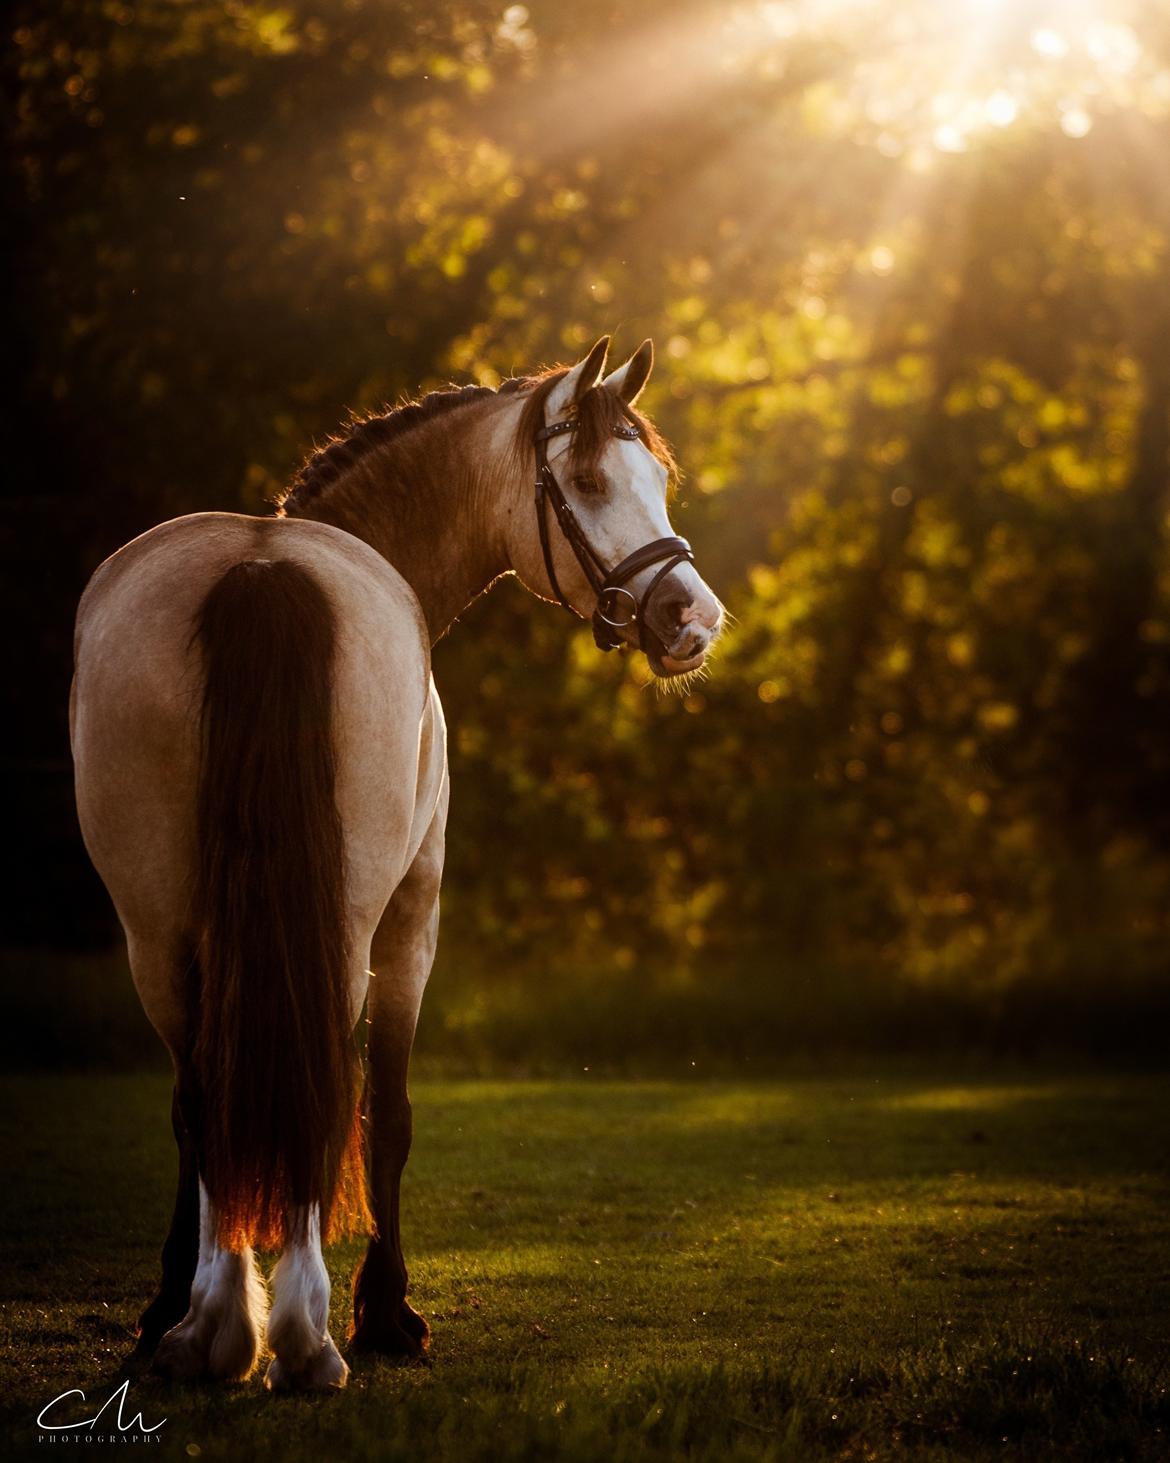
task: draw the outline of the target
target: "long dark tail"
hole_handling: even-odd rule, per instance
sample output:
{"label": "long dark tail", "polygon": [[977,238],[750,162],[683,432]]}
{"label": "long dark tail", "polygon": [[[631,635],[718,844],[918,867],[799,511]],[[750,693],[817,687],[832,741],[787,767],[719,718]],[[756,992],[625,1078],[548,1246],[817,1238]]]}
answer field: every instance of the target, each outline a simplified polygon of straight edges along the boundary
{"label": "long dark tail", "polygon": [[290,561],[257,560],[233,565],[211,588],[198,613],[194,635],[203,657],[202,748],[197,807],[198,856],[193,919],[199,954],[199,1012],[194,1061],[201,1097],[198,1140],[201,1174],[218,1215],[219,1241],[234,1249],[247,1243],[272,1248],[284,1243],[290,1209],[320,1203],[323,1228],[337,1232],[365,1219],[355,1052],[351,1031],[343,834],[336,806],[332,716],[335,615],[326,593],[308,572]]}

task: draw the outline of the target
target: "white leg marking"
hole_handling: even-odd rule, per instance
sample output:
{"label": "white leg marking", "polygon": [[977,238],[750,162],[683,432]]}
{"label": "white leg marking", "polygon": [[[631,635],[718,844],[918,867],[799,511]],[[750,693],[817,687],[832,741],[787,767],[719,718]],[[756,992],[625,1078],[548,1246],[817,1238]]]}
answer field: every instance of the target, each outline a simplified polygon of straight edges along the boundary
{"label": "white leg marking", "polygon": [[293,1229],[298,1238],[288,1243],[272,1274],[274,1301],[268,1324],[268,1341],[274,1355],[266,1374],[265,1383],[271,1390],[300,1389],[335,1389],[345,1386],[349,1370],[328,1332],[330,1281],[321,1252],[318,1208],[314,1205],[303,1220],[300,1215]]}
{"label": "white leg marking", "polygon": [[267,1305],[267,1291],[255,1265],[250,1246],[237,1253],[220,1248],[216,1240],[216,1217],[205,1188],[200,1181],[200,1243],[198,1264],[191,1291],[191,1305],[186,1318],[163,1336],[154,1359],[154,1370],[180,1380],[207,1376],[227,1380],[243,1380],[252,1372],[258,1358]]}

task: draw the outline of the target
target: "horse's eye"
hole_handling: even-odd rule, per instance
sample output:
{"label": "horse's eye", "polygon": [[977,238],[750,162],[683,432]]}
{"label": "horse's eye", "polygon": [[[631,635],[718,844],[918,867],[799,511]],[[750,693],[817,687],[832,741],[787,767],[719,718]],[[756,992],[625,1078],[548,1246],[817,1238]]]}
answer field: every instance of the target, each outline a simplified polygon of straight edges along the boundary
{"label": "horse's eye", "polygon": [[598,479],[590,474],[579,474],[574,476],[573,483],[575,488],[582,493],[589,494],[596,494],[603,491],[602,486]]}

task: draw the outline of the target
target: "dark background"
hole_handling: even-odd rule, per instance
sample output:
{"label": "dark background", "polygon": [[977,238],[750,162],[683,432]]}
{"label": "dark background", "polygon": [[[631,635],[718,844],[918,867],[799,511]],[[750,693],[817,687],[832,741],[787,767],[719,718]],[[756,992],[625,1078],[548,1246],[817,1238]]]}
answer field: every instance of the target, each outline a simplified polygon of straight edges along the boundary
{"label": "dark background", "polygon": [[627,353],[650,333],[660,358],[646,401],[687,471],[676,523],[736,618],[706,681],[680,696],[659,693],[639,658],[598,657],[586,632],[507,585],[476,606],[435,654],[450,725],[453,799],[441,953],[420,1040],[431,1056],[473,1064],[754,1065],[850,1050],[1039,1053],[1054,1047],[1156,1057],[1164,1043],[1170,882],[1168,452],[1170,425],[1170,21],[1155,3],[1048,4],[864,7],[776,4],[520,5],[79,0],[14,6],[5,24],[7,354],[18,370],[4,397],[5,991],[10,1062],[142,1061],[154,1048],[135,1009],[112,913],[75,829],[66,724],[73,608],[89,572],[122,542],[166,517],[208,507],[257,512],[342,416],[451,380],[486,382],[581,353],[606,330]]}

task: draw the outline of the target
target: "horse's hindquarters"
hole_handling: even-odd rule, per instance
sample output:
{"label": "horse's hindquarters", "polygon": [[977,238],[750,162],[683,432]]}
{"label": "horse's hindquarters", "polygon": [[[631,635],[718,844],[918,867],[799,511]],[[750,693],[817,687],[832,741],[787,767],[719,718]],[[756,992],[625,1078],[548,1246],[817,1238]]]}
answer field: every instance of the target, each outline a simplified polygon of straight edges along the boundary
{"label": "horse's hindquarters", "polygon": [[[168,522],[124,548],[96,573],[78,611],[72,729],[78,808],[83,837],[127,932],[136,984],[146,1012],[174,1054],[183,1046],[187,995],[181,977],[200,932],[191,928],[190,908],[196,870],[196,830],[203,664],[193,636],[198,613],[210,589],[232,564],[255,559],[289,559],[305,568],[321,586],[334,609],[337,624],[332,729],[336,754],[336,800],[346,852],[354,999],[360,1004],[370,939],[378,918],[425,831],[441,780],[443,761],[441,724],[429,702],[429,655],[418,607],[401,578],[365,544],[338,530],[311,523],[209,514]],[[231,712],[249,724],[255,709],[242,704]]]}

